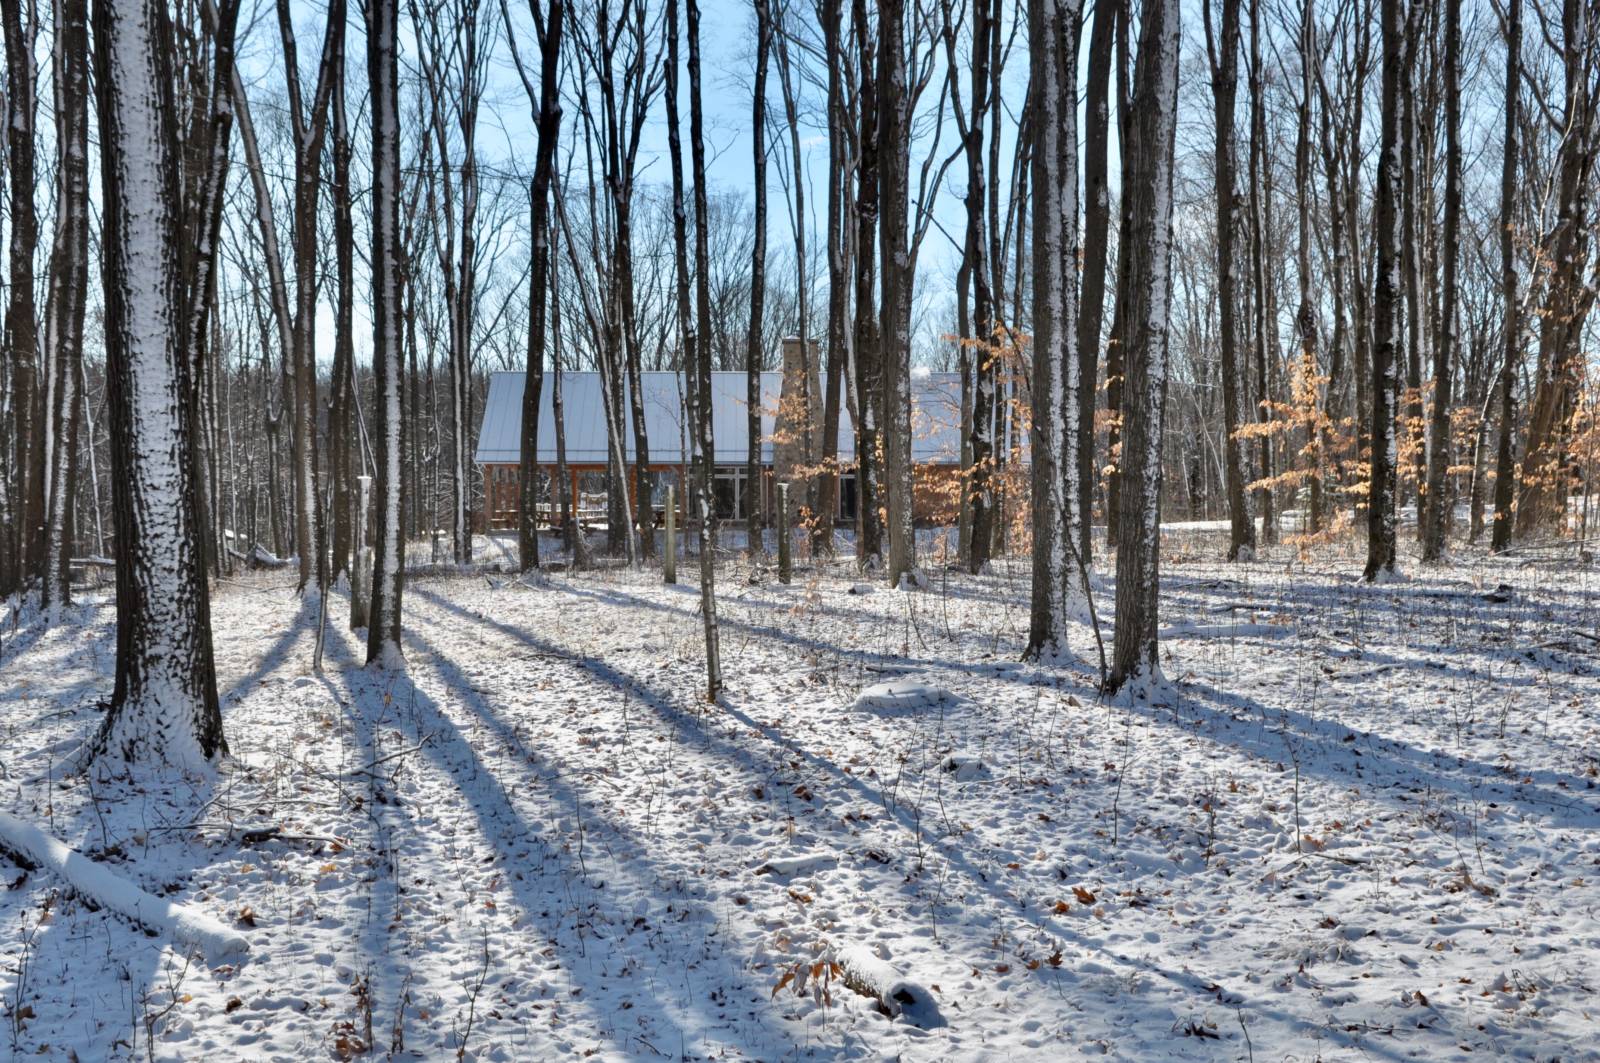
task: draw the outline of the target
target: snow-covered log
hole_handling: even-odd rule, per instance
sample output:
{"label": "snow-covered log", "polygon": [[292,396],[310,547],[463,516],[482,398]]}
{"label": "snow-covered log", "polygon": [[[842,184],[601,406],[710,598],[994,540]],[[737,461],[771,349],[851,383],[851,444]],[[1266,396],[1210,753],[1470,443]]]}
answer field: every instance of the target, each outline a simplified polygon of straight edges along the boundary
{"label": "snow-covered log", "polygon": [[854,704],[856,710],[889,714],[906,714],[944,704],[953,704],[962,700],[946,689],[931,683],[913,678],[893,680],[867,687],[859,693]]}
{"label": "snow-covered log", "polygon": [[253,545],[248,554],[243,559],[248,566],[254,569],[280,569],[288,567],[292,562],[280,558],[258,543]]}
{"label": "snow-covered log", "polygon": [[833,853],[823,851],[788,857],[775,857],[762,863],[754,872],[758,875],[770,874],[785,877],[807,873],[835,863],[837,858]]}
{"label": "snow-covered log", "polygon": [[946,1023],[930,991],[920,984],[908,978],[865,946],[853,945],[834,950],[833,961],[841,970],[843,980],[848,987],[863,995],[875,998],[891,1017],[897,1017],[924,1029],[943,1027]]}
{"label": "snow-covered log", "polygon": [[32,825],[0,811],[0,844],[58,875],[79,896],[188,947],[199,949],[210,967],[245,956],[250,951],[247,939],[202,912],[152,895]]}

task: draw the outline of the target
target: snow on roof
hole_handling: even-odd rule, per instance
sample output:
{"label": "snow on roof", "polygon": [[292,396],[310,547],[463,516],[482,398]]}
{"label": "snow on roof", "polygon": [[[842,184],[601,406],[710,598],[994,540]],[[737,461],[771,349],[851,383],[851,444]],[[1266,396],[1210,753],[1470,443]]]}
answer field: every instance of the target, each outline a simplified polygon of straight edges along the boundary
{"label": "snow on roof", "polygon": [[[914,462],[956,464],[960,454],[960,379],[957,373],[934,373],[912,380]],[[641,378],[651,464],[685,464],[688,423],[682,373],[645,371]],[[598,372],[563,372],[563,399],[568,463],[579,465],[607,463],[607,437]],[[521,420],[525,374],[521,372],[492,372],[475,459],[478,464],[519,463]],[[746,373],[735,371],[712,373],[714,439],[717,465],[742,465],[747,459],[748,413]],[[547,371],[540,397],[537,464],[556,463],[553,405],[553,374]],[[771,436],[782,383],[781,372],[761,373],[762,463],[772,462]],[[854,460],[854,428],[848,408],[841,409],[838,455],[841,461]],[[625,385],[622,415],[625,425],[626,462],[634,461],[631,409]]]}

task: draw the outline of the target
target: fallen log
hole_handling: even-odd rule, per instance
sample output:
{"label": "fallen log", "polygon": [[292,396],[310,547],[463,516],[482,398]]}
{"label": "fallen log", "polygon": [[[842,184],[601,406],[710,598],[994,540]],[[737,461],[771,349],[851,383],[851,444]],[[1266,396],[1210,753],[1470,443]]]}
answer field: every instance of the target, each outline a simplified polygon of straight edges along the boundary
{"label": "fallen log", "polygon": [[836,855],[828,852],[818,852],[790,857],[775,857],[762,863],[755,871],[756,875],[772,874],[782,877],[788,877],[809,872],[836,862]]}
{"label": "fallen log", "polygon": [[209,967],[244,957],[250,951],[247,939],[204,913],[150,894],[36,827],[0,811],[0,847],[58,875],[79,897],[116,913],[145,929],[166,936],[180,944],[201,950]]}
{"label": "fallen log", "polygon": [[907,978],[865,946],[854,945],[836,949],[832,959],[841,971],[845,985],[861,995],[874,998],[888,1015],[900,1018],[923,1029],[943,1027],[946,1023],[930,991],[922,985]]}
{"label": "fallen log", "polygon": [[289,567],[291,560],[279,558],[260,544],[256,542],[251,548],[245,559],[245,564],[254,569],[281,569]]}

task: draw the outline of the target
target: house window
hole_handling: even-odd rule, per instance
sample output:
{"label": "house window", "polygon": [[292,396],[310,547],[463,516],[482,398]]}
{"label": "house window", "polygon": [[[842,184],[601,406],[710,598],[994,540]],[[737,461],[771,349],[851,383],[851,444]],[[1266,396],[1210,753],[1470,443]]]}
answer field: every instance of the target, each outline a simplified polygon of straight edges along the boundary
{"label": "house window", "polygon": [[747,515],[746,503],[752,489],[748,484],[745,466],[727,466],[716,468],[713,484],[714,513],[717,518],[723,520],[744,520]]}
{"label": "house window", "polygon": [[851,523],[857,519],[858,509],[858,489],[856,477],[853,472],[840,474],[838,484],[838,509],[837,518]]}

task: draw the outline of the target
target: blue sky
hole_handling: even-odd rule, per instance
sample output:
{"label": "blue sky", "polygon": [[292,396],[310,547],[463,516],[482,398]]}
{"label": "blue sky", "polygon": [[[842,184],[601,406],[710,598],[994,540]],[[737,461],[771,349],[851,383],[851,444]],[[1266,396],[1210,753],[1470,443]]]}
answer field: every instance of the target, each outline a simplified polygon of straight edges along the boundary
{"label": "blue sky", "polygon": [[[748,196],[753,186],[750,96],[754,62],[754,12],[748,0],[706,0],[700,16],[709,181],[714,189],[734,190]],[[953,327],[953,282],[960,255],[944,232],[959,236],[963,225],[965,174],[958,162],[936,193],[936,219],[924,242],[918,273],[924,336],[934,336]],[[503,39],[499,40],[480,123],[479,152],[485,166],[524,172],[531,170],[534,138],[528,102]],[[241,68],[247,78],[258,127],[271,107],[281,105],[281,50],[271,0],[256,0],[258,7],[241,18]],[[801,83],[802,149],[812,247],[826,214],[825,182],[828,159],[823,95],[815,86]],[[781,257],[793,246],[780,169],[787,166],[788,134],[781,128],[768,131],[769,253]],[[642,143],[638,177],[642,184],[664,185],[670,180],[663,99],[656,100]],[[1007,104],[1002,165],[1008,168],[1026,81],[1026,33],[1018,33],[1007,70]],[[325,5],[301,1],[295,4],[302,74],[308,93],[320,45]],[[351,3],[348,50],[352,118],[365,104],[365,35],[358,5]],[[536,72],[538,57],[525,0],[508,0],[523,59]],[[940,44],[933,79],[922,99],[922,113],[929,122],[944,93],[943,48]],[[783,115],[778,66],[774,56],[768,84],[769,115],[781,122]],[[325,306],[319,316],[319,354],[327,358],[332,348],[332,311]],[[575,106],[569,100],[562,132],[564,141],[580,134]],[[954,147],[954,122],[948,118],[938,149],[941,158]],[[402,19],[402,63],[414,62],[407,19]],[[926,139],[913,148],[914,173],[927,149]],[[687,73],[680,89],[687,137]],[[358,357],[369,349],[358,319]],[[805,6],[796,16],[814,26],[816,16]],[[365,143],[358,144],[358,169],[365,168]],[[513,252],[505,261],[520,270],[521,254]],[[498,0],[485,0],[499,23]],[[365,278],[358,275],[358,290],[365,288]]]}

